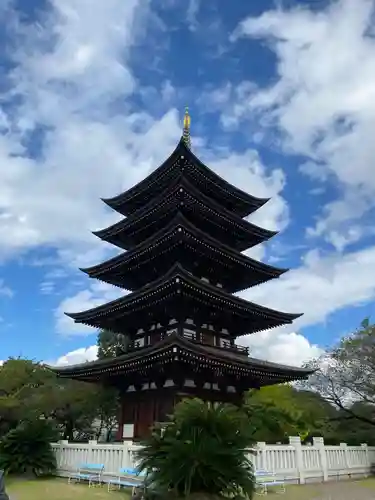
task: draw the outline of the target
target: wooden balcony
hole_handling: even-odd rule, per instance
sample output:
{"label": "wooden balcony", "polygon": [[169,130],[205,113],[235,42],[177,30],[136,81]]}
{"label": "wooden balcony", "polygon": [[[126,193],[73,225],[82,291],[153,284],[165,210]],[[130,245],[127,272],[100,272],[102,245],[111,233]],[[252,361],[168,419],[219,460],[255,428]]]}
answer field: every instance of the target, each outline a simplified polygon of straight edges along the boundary
{"label": "wooden balcony", "polygon": [[[220,345],[214,344],[208,340],[206,336],[198,336],[197,333],[184,331],[183,337],[192,342],[196,343],[210,347],[214,347],[226,351],[230,351],[237,354],[242,354],[245,356],[249,356],[249,348],[244,346],[233,345],[228,341],[222,339]],[[143,340],[135,340],[129,344],[128,350],[131,351],[141,349],[149,346],[150,345],[144,344]],[[171,330],[172,331],[160,333],[160,340],[161,340],[175,331]]]}
{"label": "wooden balcony", "polygon": [[190,334],[185,332],[184,337],[193,342],[208,346],[213,347],[224,350],[229,350],[234,353],[241,354],[248,356],[249,354],[249,348],[244,346],[240,346],[236,344],[232,345],[229,341],[222,341],[220,345],[215,345],[209,342],[204,338],[198,338],[196,334]]}

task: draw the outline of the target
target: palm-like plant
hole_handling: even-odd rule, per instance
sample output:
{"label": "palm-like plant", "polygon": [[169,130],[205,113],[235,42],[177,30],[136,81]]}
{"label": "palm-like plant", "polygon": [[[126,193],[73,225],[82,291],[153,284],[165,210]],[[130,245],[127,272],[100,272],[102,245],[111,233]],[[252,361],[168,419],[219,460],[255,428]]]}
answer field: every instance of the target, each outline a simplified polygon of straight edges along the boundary
{"label": "palm-like plant", "polygon": [[15,428],[7,433],[0,442],[0,468],[11,474],[32,473],[37,476],[50,475],[56,471],[56,459],[50,443],[56,440],[57,434],[48,421],[42,420],[26,421],[21,423]]}
{"label": "palm-like plant", "polygon": [[196,493],[215,495],[235,496],[244,493],[251,499],[254,486],[254,480],[252,464],[248,457],[248,449],[253,444],[246,415],[239,409],[232,405],[216,403],[214,404],[206,403],[198,399],[187,399],[177,405],[174,414],[164,428],[155,427],[150,437],[143,443],[143,447],[138,454],[140,470],[147,471],[149,481],[155,489],[161,492],[171,491],[180,496]]}

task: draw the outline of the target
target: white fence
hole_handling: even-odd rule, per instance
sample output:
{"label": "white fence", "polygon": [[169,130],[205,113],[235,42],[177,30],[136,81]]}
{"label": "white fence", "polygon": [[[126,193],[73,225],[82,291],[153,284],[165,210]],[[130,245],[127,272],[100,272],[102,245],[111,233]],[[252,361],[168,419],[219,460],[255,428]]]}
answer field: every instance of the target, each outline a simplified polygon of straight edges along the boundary
{"label": "white fence", "polygon": [[[264,443],[257,443],[255,456],[251,455],[256,470],[262,469],[275,472],[277,476],[289,482],[296,482],[301,483],[326,481],[359,476],[365,476],[370,473],[371,465],[375,463],[375,447],[369,447],[365,444],[358,446],[347,446],[344,442],[338,446],[325,446],[323,438],[315,438],[312,446],[301,445],[300,437],[289,437],[289,445],[271,445]],[[121,444],[99,444],[95,441],[84,444],[61,441],[52,445],[56,455],[59,475],[66,476],[80,464],[85,463],[91,463],[104,464],[106,475],[110,477],[115,475],[121,467],[135,467],[135,453],[139,447],[128,442]]]}

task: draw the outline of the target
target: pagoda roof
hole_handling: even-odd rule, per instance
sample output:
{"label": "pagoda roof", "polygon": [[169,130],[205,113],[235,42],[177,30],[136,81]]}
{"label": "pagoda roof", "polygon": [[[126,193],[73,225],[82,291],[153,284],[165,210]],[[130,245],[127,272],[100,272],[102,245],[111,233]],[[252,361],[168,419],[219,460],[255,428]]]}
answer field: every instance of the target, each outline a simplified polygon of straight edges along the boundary
{"label": "pagoda roof", "polygon": [[175,369],[177,362],[194,365],[204,369],[217,370],[222,374],[233,374],[237,379],[248,380],[248,387],[259,386],[275,384],[307,378],[314,370],[283,365],[241,355],[231,351],[195,343],[181,336],[175,332],[153,345],[113,358],[108,358],[81,364],[64,367],[50,367],[58,376],[92,382],[108,380],[120,380],[122,385],[128,374],[130,382],[135,375],[145,375],[161,363],[164,370],[168,361],[173,361]]}
{"label": "pagoda roof", "polygon": [[182,137],[175,149],[167,159],[155,170],[143,180],[124,192],[114,197],[102,199],[104,202],[113,209],[124,215],[130,215],[144,206],[147,201],[151,197],[157,192],[168,186],[170,179],[174,176],[177,169],[187,169],[189,178],[194,179],[194,182],[202,186],[206,192],[218,202],[241,217],[245,217],[265,204],[269,199],[254,197],[234,186],[215,173],[200,161],[186,145]]}
{"label": "pagoda roof", "polygon": [[[104,229],[92,233],[96,236],[121,248],[128,249],[139,244],[168,223],[178,211],[184,212],[188,210],[193,205],[195,217],[205,221],[205,227],[208,233],[210,229],[217,232],[217,228],[231,239],[230,245],[241,251],[260,243],[276,235],[278,231],[272,231],[262,228],[242,219],[218,204],[215,200],[209,198],[197,189],[186,178],[179,178],[174,181],[173,190],[169,187],[156,198],[152,198],[149,203],[126,218]],[[212,225],[217,227],[212,229]]]}
{"label": "pagoda roof", "polygon": [[231,329],[235,326],[239,334],[248,334],[286,324],[301,316],[301,314],[291,314],[274,310],[229,294],[218,287],[205,282],[189,273],[176,263],[165,275],[145,286],[141,289],[108,303],[83,312],[75,313],[65,313],[77,322],[89,325],[97,328],[121,331],[123,324],[128,328],[142,328],[147,320],[151,322],[161,322],[161,312],[169,319],[189,311],[200,311],[200,317],[205,316],[208,322],[217,321],[222,327]]}
{"label": "pagoda roof", "polygon": [[288,270],[281,269],[257,261],[233,249],[202,231],[189,222],[182,214],[178,213],[169,224],[132,249],[108,260],[98,265],[80,269],[92,278],[97,278],[105,282],[131,290],[144,286],[146,282],[157,278],[157,276],[168,270],[165,266],[170,267],[170,255],[173,250],[173,244],[183,245],[187,242],[188,248],[184,248],[180,254],[180,261],[194,245],[201,249],[213,263],[214,271],[223,269],[231,275],[229,279],[220,271],[220,281],[226,291],[235,292],[280,276]]}

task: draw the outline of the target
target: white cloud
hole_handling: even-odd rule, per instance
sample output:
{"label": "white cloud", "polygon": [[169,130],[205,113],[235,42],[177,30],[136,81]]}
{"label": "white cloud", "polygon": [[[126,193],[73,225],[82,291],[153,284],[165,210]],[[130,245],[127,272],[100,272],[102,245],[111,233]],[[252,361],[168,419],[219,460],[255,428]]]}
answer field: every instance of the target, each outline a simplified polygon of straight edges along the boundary
{"label": "white cloud", "polygon": [[3,279],[0,279],[0,296],[11,298],[14,296],[14,291],[9,287],[5,284]]}
{"label": "white cloud", "polygon": [[[37,23],[30,26],[14,22],[16,39],[21,41],[11,55],[14,66],[9,75],[12,86],[4,97],[6,105],[1,109],[0,134],[0,258],[9,258],[33,248],[47,247],[57,249],[57,259],[51,258],[55,266],[61,261],[75,268],[98,263],[110,254],[109,246],[92,236],[90,231],[107,226],[119,218],[100,203],[100,197],[115,195],[146,176],[174,147],[180,135],[180,123],[175,109],[176,93],[171,83],[167,80],[160,91],[168,108],[157,120],[145,112],[132,111],[127,98],[142,88],[142,82],[136,82],[129,64],[130,55],[135,40],[141,35],[148,16],[147,4],[134,1],[110,0],[93,9],[89,1],[68,0],[63,3],[53,0],[48,13]],[[258,196],[273,196],[273,200],[257,214],[255,221],[271,229],[285,227],[288,221],[288,208],[281,194],[285,182],[283,172],[277,168],[269,174],[255,152],[247,151],[244,155],[222,154],[211,155],[212,164],[224,177]],[[90,335],[94,330],[73,323],[63,312],[75,312],[96,306],[122,294],[118,289],[94,284],[62,301],[55,312],[56,330],[63,335]],[[48,272],[40,286],[44,294],[60,289]],[[191,2],[189,14],[195,16],[197,3]],[[28,149],[28,143],[39,144],[36,152]],[[264,251],[260,246],[256,251],[259,257]]]}
{"label": "white cloud", "polygon": [[56,329],[59,334],[66,336],[80,335],[85,336],[91,335],[96,332],[93,328],[83,325],[74,323],[74,320],[64,314],[65,312],[72,313],[84,311],[98,306],[124,295],[124,292],[117,288],[102,282],[94,281],[88,289],[80,291],[74,295],[63,299],[55,311]]}
{"label": "white cloud", "polygon": [[305,313],[302,317],[295,321],[289,330],[324,322],[329,315],[346,307],[361,305],[375,298],[375,246],[363,250],[351,253],[323,256],[316,250],[312,250],[307,253],[302,266],[291,270],[280,278],[248,290],[241,295],[248,299],[273,308],[288,312]]}
{"label": "white cloud", "polygon": [[[53,0],[49,10],[39,22],[30,26],[15,24],[14,39],[21,41],[11,55],[14,66],[9,75],[11,87],[2,97],[6,105],[1,110],[0,160],[2,167],[0,171],[0,257],[13,257],[18,253],[43,246],[55,248],[60,259],[73,266],[95,264],[109,254],[109,248],[89,232],[107,226],[119,218],[107,209],[99,198],[114,195],[142,179],[172,151],[180,135],[179,117],[172,104],[178,99],[171,83],[167,80],[160,91],[167,107],[157,120],[145,112],[132,111],[127,100],[133,93],[142,91],[142,82],[136,82],[128,61],[134,43],[142,34],[150,13],[145,2],[111,0],[94,9],[89,1],[68,0],[63,3]],[[249,151],[244,155],[220,155],[216,167],[227,178],[261,196],[275,195],[272,201],[256,216],[270,228],[287,224],[287,206],[280,193],[284,185],[283,172],[277,169],[269,175],[254,151]],[[39,144],[34,151],[28,148],[28,144]],[[190,7],[194,13],[197,4],[192,2]]]}
{"label": "white cloud", "polygon": [[266,39],[277,57],[277,80],[270,86],[261,90],[245,82],[240,87],[246,91],[236,99],[226,120],[233,121],[252,116],[258,110],[261,114],[260,123],[277,125],[284,134],[284,147],[287,151],[306,155],[310,160],[302,170],[316,179],[333,179],[340,191],[340,197],[326,204],[314,230],[316,235],[323,236],[340,250],[369,232],[371,227],[364,227],[361,234],[357,231],[355,237],[350,223],[354,221],[355,225],[374,208],[375,178],[373,174],[375,111],[375,41],[371,34],[373,27],[374,2],[370,0],[341,0],[330,3],[324,10],[314,12],[300,7],[289,10],[279,9],[267,12],[258,17],[245,19],[238,28],[234,38],[241,36]]}
{"label": "white cloud", "polygon": [[[86,265],[88,248],[94,261],[108,250],[89,232],[111,224],[117,217],[105,209],[99,198],[116,194],[140,179],[173,147],[180,134],[176,111],[172,109],[156,120],[146,113],[125,112],[127,99],[135,90],[134,78],[128,64],[129,52],[147,17],[147,4],[130,1],[110,0],[93,9],[89,1],[68,0],[63,3],[52,1],[50,10],[39,23],[31,26],[18,25],[13,38],[23,40],[11,55],[14,67],[8,76],[12,85],[2,98],[5,105],[1,112],[0,159],[2,166],[0,173],[0,257],[13,257],[16,253],[43,245],[58,249],[60,257],[68,261],[75,255],[81,254]],[[114,100],[119,100],[119,104],[114,107]]]}
{"label": "white cloud", "polygon": [[288,332],[281,329],[275,329],[246,336],[238,339],[238,344],[245,345],[250,347],[250,356],[269,361],[294,366],[300,366],[305,362],[318,357],[323,353],[323,349],[316,345],[310,343],[308,339],[301,334],[294,332]]}
{"label": "white cloud", "polygon": [[195,31],[198,27],[197,15],[198,15],[200,8],[200,0],[190,0],[188,1],[187,12],[187,20],[188,26],[191,31]]}
{"label": "white cloud", "polygon": [[80,348],[70,352],[60,357],[56,360],[51,362],[46,363],[52,366],[62,366],[79,364],[87,362],[93,361],[97,358],[98,348],[95,344],[86,348]]}
{"label": "white cloud", "polygon": [[262,227],[272,230],[282,230],[289,224],[289,209],[286,200],[282,197],[281,193],[285,185],[285,174],[281,168],[275,168],[268,172],[261,160],[258,153],[254,150],[248,150],[243,153],[239,154],[224,152],[213,154],[207,154],[207,164],[220,175],[234,185],[249,192],[255,196],[262,198],[271,198],[266,204],[248,218],[252,222]]}

